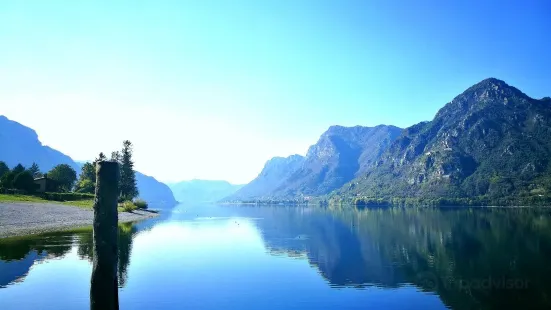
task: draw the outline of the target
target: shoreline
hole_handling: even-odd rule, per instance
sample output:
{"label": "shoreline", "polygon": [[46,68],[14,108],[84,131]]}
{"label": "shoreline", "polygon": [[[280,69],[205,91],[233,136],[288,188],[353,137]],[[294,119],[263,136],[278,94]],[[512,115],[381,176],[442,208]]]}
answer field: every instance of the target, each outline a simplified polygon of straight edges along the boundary
{"label": "shoreline", "polygon": [[[53,203],[21,202],[0,202],[0,239],[6,238],[40,234],[42,233],[69,230],[93,225],[93,210],[85,209],[79,207]],[[134,222],[156,217],[160,213],[144,210],[136,210],[131,213],[127,212],[118,212],[119,223]]]}

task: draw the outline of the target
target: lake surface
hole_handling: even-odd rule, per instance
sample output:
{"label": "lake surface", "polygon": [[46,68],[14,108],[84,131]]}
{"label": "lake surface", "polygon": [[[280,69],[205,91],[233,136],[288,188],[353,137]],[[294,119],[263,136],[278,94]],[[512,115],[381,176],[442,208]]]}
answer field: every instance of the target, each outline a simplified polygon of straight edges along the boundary
{"label": "lake surface", "polygon": [[[121,309],[454,309],[551,309],[551,211],[547,209],[486,208],[412,209],[393,208],[373,209],[269,206],[249,206],[181,205],[157,218],[134,224],[124,224],[119,227],[119,296]],[[92,229],[82,229],[74,232],[52,233],[39,236],[0,240],[0,309],[89,309],[92,242]]]}

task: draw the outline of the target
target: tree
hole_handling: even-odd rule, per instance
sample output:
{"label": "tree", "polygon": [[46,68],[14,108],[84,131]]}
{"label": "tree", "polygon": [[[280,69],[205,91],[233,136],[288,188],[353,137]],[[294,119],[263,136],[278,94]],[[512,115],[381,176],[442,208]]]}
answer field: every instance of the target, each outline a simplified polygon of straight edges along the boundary
{"label": "tree", "polygon": [[0,187],[6,189],[14,188],[13,187],[13,181],[16,175],[13,171],[9,171],[9,172],[4,174],[0,179]]}
{"label": "tree", "polygon": [[0,187],[7,189],[10,189],[14,187],[13,183],[16,176],[21,173],[25,171],[25,168],[20,164],[16,166],[10,171],[6,173],[1,177],[0,182]]}
{"label": "tree", "polygon": [[0,162],[0,178],[4,176],[4,175],[10,171],[9,167],[7,166],[5,162],[1,161]]}
{"label": "tree", "polygon": [[96,168],[94,164],[88,162],[84,164],[81,170],[80,178],[82,179],[86,179],[90,180],[95,183],[96,181]]}
{"label": "tree", "polygon": [[121,161],[121,156],[119,151],[115,151],[111,153],[111,159],[112,161],[116,161],[120,163]]}
{"label": "tree", "polygon": [[28,170],[33,177],[33,178],[37,178],[42,177],[42,173],[40,171],[38,164],[37,164],[33,162],[32,166]]}
{"label": "tree", "polygon": [[102,151],[101,153],[100,151],[98,158],[95,159],[93,163],[93,164],[95,168],[96,163],[100,161],[104,161],[108,159],[107,158]]}
{"label": "tree", "polygon": [[75,191],[81,193],[94,193],[95,191],[96,184],[90,180],[89,179],[85,179],[83,180],[79,180],[75,188]]}
{"label": "tree", "polygon": [[[107,158],[104,154],[103,152],[100,152],[98,156],[93,162],[92,164],[94,169],[94,175],[95,173],[95,169],[97,162],[102,161],[108,160],[107,159]],[[94,183],[95,181],[95,176],[94,178]]]}
{"label": "tree", "polygon": [[121,152],[120,159],[120,181],[119,185],[120,191],[120,197],[126,200],[131,200],[136,197],[137,197],[139,193],[135,177],[135,172],[133,169],[134,164],[132,160],[132,144],[128,139],[123,142],[123,148]]}
{"label": "tree", "polygon": [[17,189],[22,190],[29,192],[34,192],[35,188],[34,178],[33,177],[30,171],[25,171],[16,175],[13,180],[13,187]]}
{"label": "tree", "polygon": [[75,187],[75,191],[79,192],[90,193],[94,193],[95,189],[96,177],[95,164],[87,162],[82,166],[81,171],[79,178]]}
{"label": "tree", "polygon": [[77,178],[75,170],[70,166],[66,164],[61,164],[56,166],[47,174],[49,178],[58,182],[60,187],[64,191],[69,191],[72,189],[75,182]]}
{"label": "tree", "polygon": [[24,166],[20,164],[19,164],[13,168],[12,171],[16,175],[25,171],[26,170]]}

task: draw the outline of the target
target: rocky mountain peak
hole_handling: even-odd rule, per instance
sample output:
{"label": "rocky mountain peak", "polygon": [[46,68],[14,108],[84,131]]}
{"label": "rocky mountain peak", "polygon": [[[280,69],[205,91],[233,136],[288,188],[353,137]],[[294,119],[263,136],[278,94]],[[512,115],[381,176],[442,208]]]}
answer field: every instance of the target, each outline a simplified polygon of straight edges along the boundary
{"label": "rocky mountain peak", "polygon": [[545,101],[535,100],[501,80],[490,78],[473,85],[443,107],[432,121],[418,124],[404,130],[402,136],[394,142],[373,168],[368,170],[364,179],[357,178],[353,193],[368,196],[395,195],[412,196],[457,197],[488,196],[497,197],[514,196],[521,192],[527,195],[534,188],[541,188],[545,192],[546,180],[551,168],[549,164],[551,145],[548,137],[551,132],[551,110]]}
{"label": "rocky mountain peak", "polygon": [[530,99],[528,96],[516,88],[507,84],[506,82],[495,78],[488,78],[470,87],[455,99],[469,99],[481,102],[492,101],[504,102],[505,105],[509,100],[514,98],[523,99]]}

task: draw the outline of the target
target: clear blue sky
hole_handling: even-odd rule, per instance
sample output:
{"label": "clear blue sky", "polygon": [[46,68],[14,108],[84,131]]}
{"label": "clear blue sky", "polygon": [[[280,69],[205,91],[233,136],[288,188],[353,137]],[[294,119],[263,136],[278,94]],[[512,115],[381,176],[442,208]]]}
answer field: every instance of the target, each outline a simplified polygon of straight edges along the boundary
{"label": "clear blue sky", "polygon": [[[0,0],[0,113],[35,129],[43,142],[77,159],[91,159],[100,151],[108,153],[128,137],[136,146],[136,168],[167,182],[194,178],[223,179],[239,183],[253,179],[269,157],[303,153],[329,125],[364,125],[391,124],[403,127],[432,118],[438,109],[469,86],[487,77],[500,78],[535,98],[551,95],[551,1],[317,1],[295,0],[265,1],[14,1]],[[100,116],[103,120],[100,126],[93,124]],[[113,112],[111,116],[102,115],[104,111]]]}

